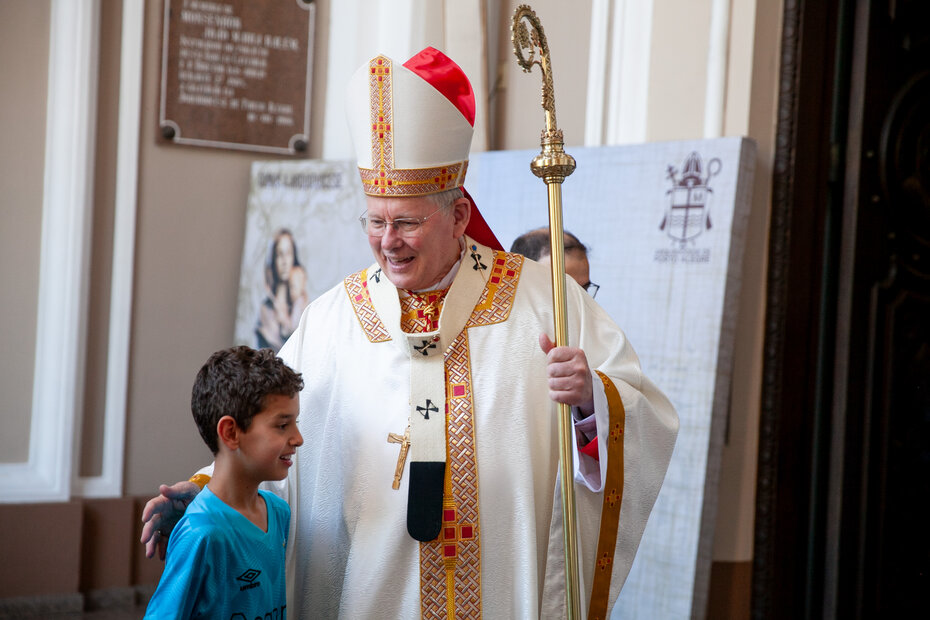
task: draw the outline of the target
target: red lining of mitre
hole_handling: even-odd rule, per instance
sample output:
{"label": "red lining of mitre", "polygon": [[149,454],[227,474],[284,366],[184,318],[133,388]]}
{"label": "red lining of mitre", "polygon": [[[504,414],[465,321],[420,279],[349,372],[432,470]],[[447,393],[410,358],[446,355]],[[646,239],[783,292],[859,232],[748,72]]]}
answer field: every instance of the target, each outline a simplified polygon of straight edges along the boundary
{"label": "red lining of mitre", "polygon": [[[474,126],[476,110],[474,93],[469,80],[463,70],[453,61],[440,51],[432,47],[427,47],[406,61],[403,66],[423,79],[449,100],[460,112],[470,125]],[[473,199],[463,187],[463,193],[471,204],[471,218],[465,233],[478,242],[496,250],[504,250],[478,209]]]}
{"label": "red lining of mitre", "polygon": [[458,65],[444,54],[432,47],[427,47],[403,63],[404,67],[416,74],[442,94],[457,108],[470,125],[474,126],[476,110],[474,92],[466,75]]}
{"label": "red lining of mitre", "polygon": [[463,195],[471,204],[471,214],[470,219],[465,231],[467,235],[476,241],[495,250],[502,251],[503,247],[483,217],[473,199],[464,187],[462,187]]}

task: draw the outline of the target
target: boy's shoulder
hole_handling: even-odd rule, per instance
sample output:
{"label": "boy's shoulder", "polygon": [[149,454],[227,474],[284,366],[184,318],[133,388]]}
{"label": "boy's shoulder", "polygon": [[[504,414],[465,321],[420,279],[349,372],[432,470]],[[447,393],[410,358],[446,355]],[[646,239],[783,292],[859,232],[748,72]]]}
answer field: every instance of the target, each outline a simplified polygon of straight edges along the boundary
{"label": "boy's shoulder", "polygon": [[228,530],[229,515],[225,512],[230,509],[205,487],[188,506],[185,512],[172,533],[171,540],[196,538],[200,539],[211,538],[225,538]]}
{"label": "boy's shoulder", "polygon": [[286,501],[274,493],[263,489],[259,489],[259,494],[264,497],[269,508],[277,510],[286,511],[289,515],[290,511],[290,506]]}
{"label": "boy's shoulder", "polygon": [[[246,526],[242,515],[226,504],[210,491],[209,487],[205,487],[194,499],[188,507],[178,525],[186,534],[204,537],[209,536],[216,538],[222,538],[235,537],[237,530]],[[265,499],[269,512],[268,517],[286,523],[290,516],[290,508],[287,502],[273,493],[265,490],[259,490],[259,494]]]}
{"label": "boy's shoulder", "polygon": [[[211,543],[230,544],[237,545],[243,533],[257,533],[258,530],[253,531],[242,515],[227,505],[209,490],[206,486],[193,500],[176,526],[170,539],[188,548]],[[273,493],[259,489],[260,495],[265,499],[268,510],[269,528],[273,522],[287,537],[290,508],[287,502]]]}
{"label": "boy's shoulder", "polygon": [[185,512],[182,518],[196,519],[200,520],[221,518],[228,511],[233,510],[212,493],[209,487],[204,487],[202,491],[198,493]]}

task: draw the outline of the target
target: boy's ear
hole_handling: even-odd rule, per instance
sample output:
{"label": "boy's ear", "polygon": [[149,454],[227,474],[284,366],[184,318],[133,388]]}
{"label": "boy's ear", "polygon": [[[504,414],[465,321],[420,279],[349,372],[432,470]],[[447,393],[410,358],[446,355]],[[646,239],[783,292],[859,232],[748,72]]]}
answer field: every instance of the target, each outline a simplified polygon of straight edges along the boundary
{"label": "boy's ear", "polygon": [[217,432],[219,441],[225,445],[230,451],[235,451],[238,447],[241,430],[233,417],[226,415],[219,420],[217,426]]}

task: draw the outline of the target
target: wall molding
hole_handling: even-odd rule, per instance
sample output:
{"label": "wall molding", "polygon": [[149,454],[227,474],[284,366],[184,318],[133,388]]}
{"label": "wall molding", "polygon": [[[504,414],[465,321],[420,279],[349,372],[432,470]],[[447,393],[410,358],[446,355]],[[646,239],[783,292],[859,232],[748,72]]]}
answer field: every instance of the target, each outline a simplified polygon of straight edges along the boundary
{"label": "wall molding", "polygon": [[0,465],[0,503],[66,500],[70,497],[74,456],[75,429],[80,429],[80,405],[83,393],[90,229],[93,204],[93,183],[96,118],[98,37],[100,0],[53,0],[50,7],[50,34],[44,182],[35,360],[28,462]]}
{"label": "wall molding", "polygon": [[604,144],[604,126],[606,101],[607,77],[609,69],[608,56],[608,43],[610,32],[610,0],[594,0],[592,7],[589,53],[584,142],[585,146],[600,146]]}
{"label": "wall molding", "polygon": [[593,0],[585,129],[585,146],[592,146],[637,143],[646,141],[646,123],[648,116],[648,100],[653,18],[653,0]]}
{"label": "wall molding", "polygon": [[[654,4],[652,0],[641,1],[623,0],[594,0],[592,4],[584,142],[585,146],[596,146],[643,142],[647,139],[648,101]],[[731,9],[730,0],[712,0],[706,71],[703,134],[705,138],[723,137],[728,74]]]}
{"label": "wall molding", "polygon": [[715,138],[723,136],[728,73],[729,49],[729,39],[731,15],[730,0],[713,0],[711,11],[704,113],[704,138]]}
{"label": "wall molding", "polygon": [[144,14],[144,0],[123,0],[121,35],[119,107],[115,201],[105,401],[102,471],[100,476],[82,477],[74,470],[73,494],[88,497],[119,497],[122,491],[132,307],[140,132]]}

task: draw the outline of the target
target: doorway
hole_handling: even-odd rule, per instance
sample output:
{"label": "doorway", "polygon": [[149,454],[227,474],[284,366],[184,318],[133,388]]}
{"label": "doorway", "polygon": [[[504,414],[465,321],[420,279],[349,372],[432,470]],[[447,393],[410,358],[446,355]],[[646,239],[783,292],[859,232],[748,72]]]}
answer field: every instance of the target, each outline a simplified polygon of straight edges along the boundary
{"label": "doorway", "polygon": [[752,612],[754,618],[846,618],[901,617],[924,607],[930,579],[930,534],[925,525],[930,515],[930,4],[919,0],[786,0],[773,202],[756,517]]}

